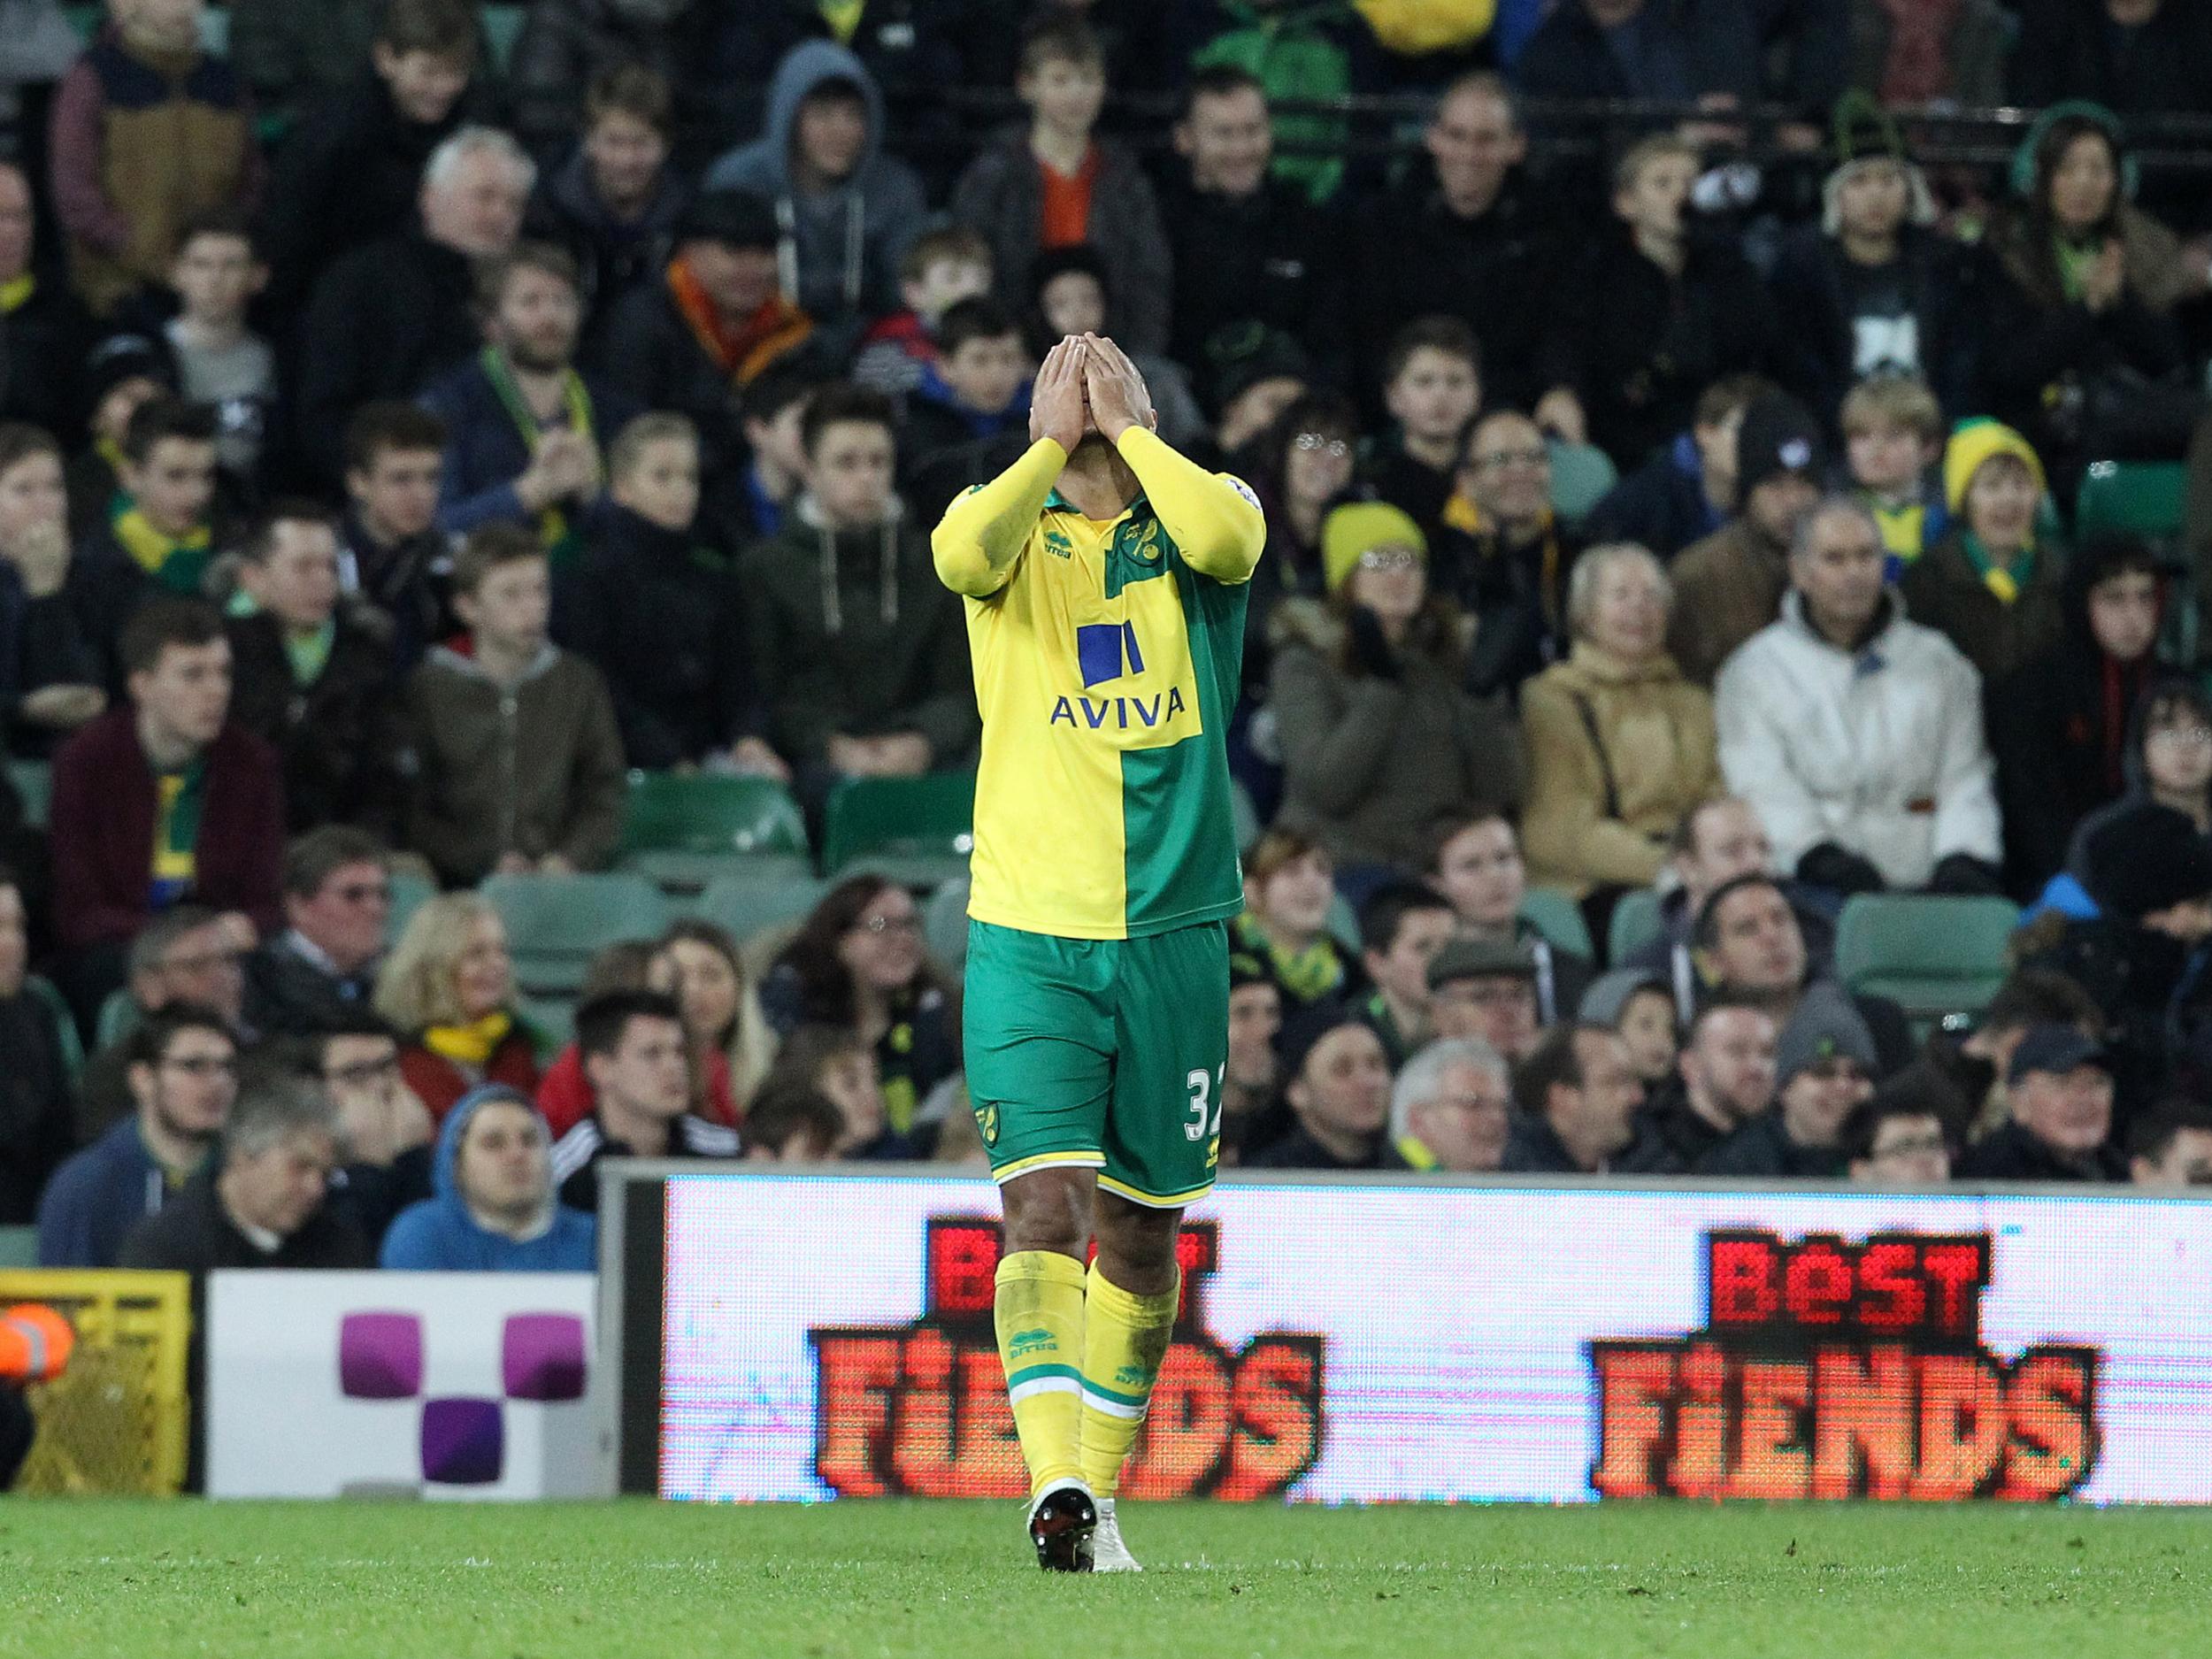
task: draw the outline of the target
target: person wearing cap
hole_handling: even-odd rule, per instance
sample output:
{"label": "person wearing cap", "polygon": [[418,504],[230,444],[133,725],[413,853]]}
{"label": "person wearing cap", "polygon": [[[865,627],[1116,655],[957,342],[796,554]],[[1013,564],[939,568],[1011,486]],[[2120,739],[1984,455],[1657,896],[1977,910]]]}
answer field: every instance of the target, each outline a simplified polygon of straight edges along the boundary
{"label": "person wearing cap", "polygon": [[519,234],[526,202],[537,168],[513,137],[493,128],[469,125],[440,144],[424,168],[418,200],[419,225],[400,234],[365,244],[341,257],[317,280],[303,323],[295,411],[297,449],[318,480],[335,487],[344,472],[343,438],[351,413],[372,399],[414,396],[439,373],[480,349],[484,341],[473,304],[472,265],[510,252]]}
{"label": "person wearing cap", "polygon": [[2024,662],[2055,646],[2061,634],[2065,549],[2038,524],[2046,511],[2047,486],[2041,461],[2019,433],[1993,420],[1964,421],[1955,430],[1946,449],[1942,471],[1953,528],[1907,569],[1900,585],[1908,612],[1917,621],[1945,634],[1993,687]]}
{"label": "person wearing cap", "polygon": [[1896,889],[1988,894],[1999,891],[2001,849],[1993,767],[1985,741],[1980,677],[1956,648],[1934,630],[1910,620],[1883,581],[1886,553],[1878,527],[1863,503],[1839,495],[1822,503],[1800,523],[1788,565],[1793,586],[1780,616],[1732,656],[1717,681],[1715,703],[1721,764],[1728,786],[1757,810],[1780,867],[1807,885],[1841,893]]}
{"label": "person wearing cap", "polygon": [[1771,1110],[1755,1115],[1709,1152],[1697,1166],[1698,1174],[1834,1179],[1847,1173],[1847,1157],[1841,1136],[1851,1113],[1871,1094],[1878,1062],[1873,1037],[1846,995],[1835,987],[1824,985],[1809,988],[1795,1015],[1782,1029],[1775,1050],[1776,1105]]}
{"label": "person wearing cap", "polygon": [[2014,1051],[2007,1075],[2011,1120],[1968,1149],[1956,1171],[1962,1179],[1998,1182],[2048,1182],[2115,1181],[2126,1179],[2125,1164],[2109,1141],[2113,1125],[2114,1079],[2111,1060],[2103,1046],[2071,1025],[2050,1025],[2032,1028]]}
{"label": "person wearing cap", "polygon": [[1440,1039],[1417,1050],[1398,1072],[1392,1092],[1389,1131],[1382,1158],[1382,1167],[1463,1173],[1491,1171],[1500,1169],[1510,1133],[1512,1104],[1510,1069],[1502,1056],[1479,1038]]}
{"label": "person wearing cap", "polygon": [[1605,973],[1590,987],[1578,1007],[1578,1017],[1583,1024],[1601,1025],[1615,1030],[1628,1045],[1638,1076],[1650,1087],[1661,1087],[1675,1071],[1678,1055],[1677,1018],[1673,997],[1663,975],[1647,970],[1622,968]]}
{"label": "person wearing cap", "polygon": [[1256,325],[1228,331],[1210,342],[1203,359],[1212,371],[1202,389],[1214,421],[1213,448],[1227,465],[1248,465],[1247,450],[1294,403],[1313,391],[1311,362],[1302,347],[1287,334]]}
{"label": "person wearing cap", "polygon": [[1502,938],[1457,938],[1443,947],[1430,961],[1427,973],[1433,1026],[1438,1038],[1480,1038],[1512,1064],[1525,1059],[1536,1046],[1545,1029],[1540,1021],[1535,956],[1529,944]]}
{"label": "person wearing cap", "polygon": [[1606,1172],[1633,1142],[1635,1115],[1645,1095],[1625,1043],[1609,1028],[1577,1023],[1555,1026],[1513,1071],[1513,1096],[1518,1107],[1499,1167],[1509,1172],[1590,1174]]}
{"label": "person wearing cap", "polygon": [[1678,1174],[1694,1171],[1721,1141],[1771,1107],[1775,1092],[1775,1056],[1778,1027],[1770,1011],[1749,999],[1730,996],[1713,999],[1697,1010],[1671,1073],[1650,1089],[1645,1108],[1637,1114],[1635,1142],[1617,1165],[1626,1173]]}
{"label": "person wearing cap", "polygon": [[1879,376],[1917,376],[1928,381],[1946,407],[1970,408],[1981,341],[1978,316],[1970,304],[1974,272],[1967,250],[1934,229],[1938,211],[1924,173],[1911,157],[1895,119],[1869,93],[1855,89],[1838,102],[1832,118],[1832,168],[1823,186],[1821,219],[1786,236],[1776,260],[1771,284],[1784,343],[1783,377],[1812,409],[1832,412],[1855,382]]}
{"label": "person wearing cap", "polygon": [[1276,1040],[1279,1074],[1294,1124],[1282,1137],[1246,1155],[1244,1168],[1333,1171],[1377,1169],[1391,1107],[1392,1074],[1379,1038],[1356,1011],[1340,1004],[1326,1003],[1306,1010],[1286,1021]]}
{"label": "person wearing cap", "polygon": [[1552,665],[1522,688],[1521,710],[1531,785],[1522,826],[1534,881],[1590,901],[1593,916],[1607,912],[1621,891],[1649,885],[1658,876],[1684,815],[1721,789],[1710,695],[1686,682],[1665,647],[1672,587],[1655,557],[1632,543],[1592,548],[1576,565],[1568,587],[1568,613],[1574,641],[1568,660]]}
{"label": "person wearing cap", "polygon": [[1395,1071],[1431,1036],[1431,995],[1425,975],[1430,963],[1454,936],[1457,919],[1448,900],[1425,883],[1394,879],[1375,889],[1359,909],[1363,965],[1372,989],[1357,1009],[1382,1040],[1389,1065]]}
{"label": "person wearing cap", "polygon": [[1737,432],[1737,514],[1723,528],[1685,549],[1670,568],[1674,592],[1666,645],[1684,676],[1697,686],[1711,687],[1724,662],[1744,642],[1774,622],[1787,587],[1789,551],[1798,524],[1820,499],[1826,459],[1820,427],[1809,411],[1793,398],[1776,392],[1747,405]]}
{"label": "person wearing cap", "polygon": [[1278,606],[1270,629],[1276,653],[1269,698],[1285,763],[1286,789],[1277,822],[1320,841],[1339,864],[1418,866],[1431,825],[1481,803],[1512,804],[1521,796],[1520,744],[1496,703],[1474,697],[1463,686],[1471,627],[1455,604],[1429,588],[1427,538],[1409,515],[1385,502],[1340,505],[1324,522],[1323,553],[1327,599],[1287,599]]}
{"label": "person wearing cap", "polygon": [[659,276],[632,289],[610,313],[596,349],[600,371],[643,408],[687,414],[700,429],[703,470],[718,521],[731,511],[716,495],[740,487],[744,443],[739,394],[771,366],[811,358],[814,323],[779,288],[779,250],[782,234],[771,202],[757,195],[720,188],[695,198],[675,226],[673,256]]}

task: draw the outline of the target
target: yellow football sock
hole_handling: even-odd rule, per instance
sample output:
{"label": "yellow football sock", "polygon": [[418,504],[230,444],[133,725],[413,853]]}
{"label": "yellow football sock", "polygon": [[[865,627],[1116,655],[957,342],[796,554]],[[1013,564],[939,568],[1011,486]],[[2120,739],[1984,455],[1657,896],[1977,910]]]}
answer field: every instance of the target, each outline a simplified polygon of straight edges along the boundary
{"label": "yellow football sock", "polygon": [[1078,1448],[1082,1408],[1081,1382],[1086,1315],[1084,1268],[1076,1258],[1048,1251],[1024,1251],[1003,1256],[996,1269],[994,1311],[998,1343],[1021,1449],[1032,1479],[1033,1494],[1082,1474]]}
{"label": "yellow football sock", "polygon": [[1088,1273],[1086,1294],[1080,1425],[1080,1451],[1083,1473],[1096,1497],[1110,1498],[1116,1494],[1123,1467],[1145,1417],[1157,1373],[1170,1341],[1179,1303],[1179,1282],[1156,1295],[1136,1295],[1109,1282],[1094,1263]]}

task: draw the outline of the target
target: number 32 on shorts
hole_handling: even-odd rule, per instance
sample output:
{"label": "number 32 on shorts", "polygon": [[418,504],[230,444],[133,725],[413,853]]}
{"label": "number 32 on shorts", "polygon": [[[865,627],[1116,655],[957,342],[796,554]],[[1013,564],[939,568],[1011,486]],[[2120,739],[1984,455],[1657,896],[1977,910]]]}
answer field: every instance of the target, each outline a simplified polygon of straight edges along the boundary
{"label": "number 32 on shorts", "polygon": [[1187,1141],[1209,1142],[1207,1168],[1215,1168],[1218,1160],[1218,1141],[1221,1129],[1223,1086],[1225,1074],[1225,1064],[1210,1074],[1202,1068],[1190,1069],[1186,1077],[1190,1119],[1184,1127]]}

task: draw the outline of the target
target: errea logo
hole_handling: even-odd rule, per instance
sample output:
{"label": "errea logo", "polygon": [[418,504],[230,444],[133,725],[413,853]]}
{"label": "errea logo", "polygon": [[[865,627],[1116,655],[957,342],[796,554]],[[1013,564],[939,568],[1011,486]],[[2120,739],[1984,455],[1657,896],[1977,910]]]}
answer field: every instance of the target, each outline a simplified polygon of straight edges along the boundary
{"label": "errea logo", "polygon": [[1044,542],[1047,549],[1056,556],[1064,559],[1071,559],[1073,552],[1072,543],[1065,534],[1056,528],[1048,528],[1044,534]]}

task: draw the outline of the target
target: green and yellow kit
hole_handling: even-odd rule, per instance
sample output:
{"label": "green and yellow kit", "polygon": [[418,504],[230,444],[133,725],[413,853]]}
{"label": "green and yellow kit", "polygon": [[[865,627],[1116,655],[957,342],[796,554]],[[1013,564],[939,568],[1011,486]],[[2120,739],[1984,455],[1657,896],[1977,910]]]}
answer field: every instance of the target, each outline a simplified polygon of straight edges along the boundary
{"label": "green and yellow kit", "polygon": [[1141,494],[1110,521],[1087,518],[1055,491],[1066,452],[1041,439],[1004,473],[956,500],[933,537],[939,576],[964,597],[984,739],[976,795],[965,1030],[968,1085],[999,1179],[1055,1164],[1099,1167],[1101,1185],[1141,1202],[1181,1205],[1210,1187],[1217,1153],[1221,1071],[1226,1061],[1227,922],[1242,906],[1225,742],[1240,678],[1248,582],[1266,534],[1256,498],[1240,480],[1201,468],[1139,427],[1117,443]]}

